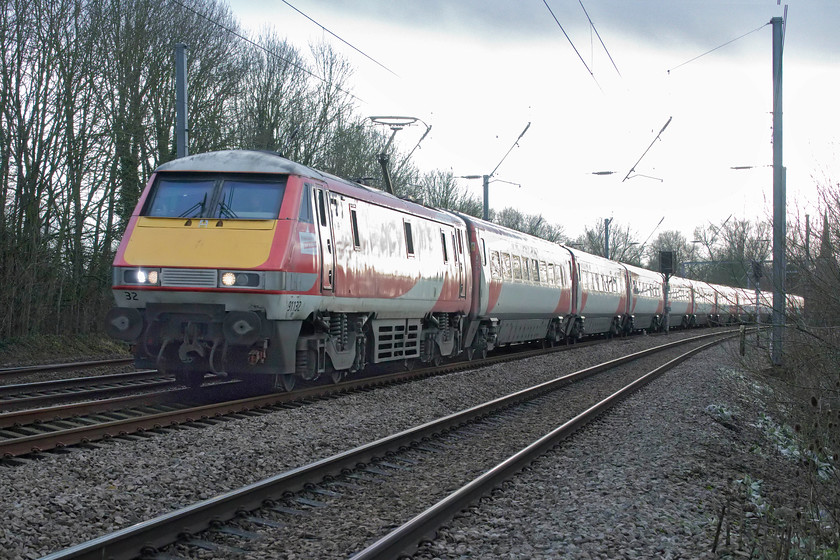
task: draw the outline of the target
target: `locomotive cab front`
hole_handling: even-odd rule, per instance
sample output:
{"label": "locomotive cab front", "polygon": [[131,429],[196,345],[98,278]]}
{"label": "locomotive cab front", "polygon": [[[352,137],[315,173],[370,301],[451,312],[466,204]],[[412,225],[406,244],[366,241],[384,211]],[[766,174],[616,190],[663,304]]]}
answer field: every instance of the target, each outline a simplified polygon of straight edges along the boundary
{"label": "locomotive cab front", "polygon": [[295,371],[295,342],[305,314],[306,299],[315,296],[319,272],[310,188],[299,172],[304,168],[276,155],[257,152],[223,152],[186,157],[161,166],[152,176],[131,217],[114,261],[112,287],[116,305],[106,317],[106,329],[111,335],[132,345],[137,366],[173,371],[180,382],[199,385],[206,372],[238,374]]}

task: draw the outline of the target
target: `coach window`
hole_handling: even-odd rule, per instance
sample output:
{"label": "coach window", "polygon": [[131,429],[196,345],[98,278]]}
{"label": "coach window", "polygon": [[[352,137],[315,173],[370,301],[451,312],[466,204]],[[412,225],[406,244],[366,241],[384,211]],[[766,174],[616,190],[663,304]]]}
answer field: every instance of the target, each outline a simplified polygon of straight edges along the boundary
{"label": "coach window", "polygon": [[529,260],[526,256],[522,258],[523,270],[523,280],[527,281],[531,281],[531,275],[530,271]]}
{"label": "coach window", "polygon": [[542,282],[548,284],[547,269],[546,262],[544,261],[539,261],[539,274]]}
{"label": "coach window", "polygon": [[302,193],[299,215],[299,221],[306,223],[313,223],[312,207],[311,184],[305,184]]}
{"label": "coach window", "polygon": [[491,270],[491,278],[496,279],[501,279],[502,277],[500,256],[497,251],[492,251],[491,256],[491,262],[490,266]]}
{"label": "coach window", "polygon": [[511,279],[511,256],[507,253],[502,253],[502,273],[504,279]]}
{"label": "coach window", "polygon": [[441,229],[440,234],[441,242],[443,258],[444,263],[448,263],[448,253],[446,243],[446,237],[445,232]]}
{"label": "coach window", "polygon": [[512,258],[512,275],[514,280],[521,280],[522,278],[521,260],[519,256],[514,255]]}
{"label": "coach window", "polygon": [[318,212],[321,226],[326,228],[327,224],[327,217],[324,198],[324,192],[321,190],[317,190],[317,200]]}
{"label": "coach window", "polygon": [[407,255],[411,257],[415,254],[413,242],[411,223],[407,221],[404,221],[404,228],[405,240]]}
{"label": "coach window", "polygon": [[547,263],[546,283],[549,285],[555,285],[555,271],[553,263]]}
{"label": "coach window", "polygon": [[356,250],[360,249],[360,238],[357,220],[357,213],[355,207],[351,205],[350,207],[350,211],[351,227],[354,247]]}
{"label": "coach window", "polygon": [[455,233],[452,233],[451,236],[452,240],[453,252],[453,259],[457,264],[459,261],[458,253],[458,249],[456,246],[456,238]]}
{"label": "coach window", "polygon": [[539,267],[539,263],[536,259],[532,259],[531,264],[531,275],[533,280],[538,283],[542,280],[541,279]]}

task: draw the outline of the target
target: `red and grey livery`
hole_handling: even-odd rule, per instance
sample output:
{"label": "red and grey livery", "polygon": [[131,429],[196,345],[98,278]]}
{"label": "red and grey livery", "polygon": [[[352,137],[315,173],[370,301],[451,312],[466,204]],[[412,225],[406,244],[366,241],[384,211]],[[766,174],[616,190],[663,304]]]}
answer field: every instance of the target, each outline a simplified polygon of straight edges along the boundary
{"label": "red and grey livery", "polygon": [[[436,363],[447,357],[483,355],[500,346],[531,342],[554,344],[592,334],[613,335],[661,327],[664,318],[663,275],[558,245],[475,218],[419,205],[293,162],[273,153],[236,150],[188,156],[160,166],[150,179],[132,215],[114,261],[113,289],[116,305],[105,320],[109,334],[133,344],[137,365],[173,371],[182,383],[199,384],[207,372],[220,372],[291,388],[298,379],[313,380],[326,374],[336,381],[371,364],[403,361]],[[671,278],[671,324],[685,327],[743,320],[749,295],[734,289]]]}

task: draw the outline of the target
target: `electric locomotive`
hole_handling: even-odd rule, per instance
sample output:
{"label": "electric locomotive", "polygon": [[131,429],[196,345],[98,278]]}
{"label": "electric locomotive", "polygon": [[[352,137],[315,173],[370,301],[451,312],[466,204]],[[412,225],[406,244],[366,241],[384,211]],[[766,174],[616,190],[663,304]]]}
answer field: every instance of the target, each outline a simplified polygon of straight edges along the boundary
{"label": "electric locomotive", "polygon": [[331,176],[267,152],[235,150],[194,155],[161,165],[151,177],[133,213],[114,260],[112,289],[116,304],[105,319],[108,333],[133,345],[136,365],[174,372],[180,382],[198,386],[207,371],[252,378],[291,390],[297,378],[312,380],[326,374],[337,380],[372,363],[411,360],[433,362],[461,352],[461,323],[470,308],[471,264],[466,254],[466,226],[459,217],[412,203],[377,190]]}

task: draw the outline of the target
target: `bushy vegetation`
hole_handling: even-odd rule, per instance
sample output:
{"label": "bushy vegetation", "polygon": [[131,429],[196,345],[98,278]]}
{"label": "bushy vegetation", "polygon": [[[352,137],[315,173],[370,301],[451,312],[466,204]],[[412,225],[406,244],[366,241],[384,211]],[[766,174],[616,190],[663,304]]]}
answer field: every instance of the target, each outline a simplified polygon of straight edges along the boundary
{"label": "bushy vegetation", "polygon": [[[769,360],[763,359],[744,364],[764,380],[771,392],[760,397],[775,410],[774,415],[762,416],[755,425],[775,447],[780,467],[792,470],[789,485],[777,495],[761,494],[761,481],[747,478],[732,483],[731,503],[741,505],[741,511],[735,514],[739,535],[755,558],[840,558],[840,394],[840,263],[835,250],[840,240],[840,184],[820,186],[820,216],[812,223],[796,216],[788,230],[788,286],[792,284],[802,291],[807,299],[804,314],[789,318],[785,330],[781,367],[770,367]],[[761,352],[767,354],[766,340]]]}

